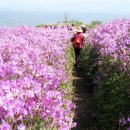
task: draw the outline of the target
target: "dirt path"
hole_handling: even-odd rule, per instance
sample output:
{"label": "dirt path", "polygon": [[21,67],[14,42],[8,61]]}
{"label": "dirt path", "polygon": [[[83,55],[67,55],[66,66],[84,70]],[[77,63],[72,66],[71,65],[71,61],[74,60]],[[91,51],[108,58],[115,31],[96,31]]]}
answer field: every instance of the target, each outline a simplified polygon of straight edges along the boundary
{"label": "dirt path", "polygon": [[76,103],[76,107],[77,107],[75,112],[76,116],[74,120],[77,124],[77,127],[72,129],[73,130],[96,130],[98,129],[94,128],[95,121],[95,117],[92,109],[93,109],[92,103],[91,101],[92,97],[92,93],[87,87],[85,84],[84,80],[82,67],[79,67],[74,70],[73,79],[73,84],[75,88],[75,92],[74,101]]}

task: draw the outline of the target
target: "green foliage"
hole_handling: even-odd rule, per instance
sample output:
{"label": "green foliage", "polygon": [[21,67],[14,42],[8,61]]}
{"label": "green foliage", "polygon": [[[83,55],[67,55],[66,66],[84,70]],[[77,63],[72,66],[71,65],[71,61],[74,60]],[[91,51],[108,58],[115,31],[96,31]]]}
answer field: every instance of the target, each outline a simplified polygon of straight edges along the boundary
{"label": "green foliage", "polygon": [[67,99],[71,99],[72,101],[72,97],[74,90],[74,89],[72,81],[72,74],[74,66],[74,51],[72,45],[71,47],[67,47],[66,52],[66,57],[67,65],[66,63],[67,71],[67,82],[60,85],[62,86],[59,86],[63,89],[66,89],[67,91],[67,93],[65,97]]}
{"label": "green foliage", "polygon": [[39,24],[41,25],[37,25],[36,27],[43,27],[45,25],[43,24]]}
{"label": "green foliage", "polygon": [[94,28],[98,25],[102,24],[102,22],[100,21],[93,21],[87,26],[89,29]]}
{"label": "green foliage", "polygon": [[[97,111],[98,123],[101,129],[105,130],[109,130],[109,129],[113,130],[116,128],[120,129],[119,128],[119,120],[120,118],[128,116],[129,112],[129,108],[130,104],[129,102],[130,98],[127,91],[130,84],[130,80],[128,76],[122,73],[118,70],[118,64],[112,65],[106,62],[107,66],[109,66],[109,69],[106,74],[103,75],[105,76],[101,76],[97,82],[97,84],[95,94],[95,99]],[[106,71],[106,66],[105,68],[103,64],[102,66],[100,66],[102,70],[105,69]],[[99,75],[101,72],[98,73],[98,74]]]}
{"label": "green foliage", "polygon": [[68,72],[71,73],[72,73],[73,69],[74,61],[74,52],[73,47],[68,47],[66,51],[66,56],[67,64]]}
{"label": "green foliage", "polygon": [[96,64],[96,63],[101,60],[98,58],[102,57],[98,54],[98,51],[93,48],[89,45],[87,47],[83,49],[82,59],[85,77],[87,79],[85,80],[87,85],[85,86],[88,87],[93,93],[93,100],[95,108],[95,111],[97,119],[97,127],[101,130],[126,130],[127,126],[122,126],[124,127],[119,126],[119,119],[123,117],[127,117],[130,116],[130,107],[129,109],[130,103],[130,93],[128,92],[130,87],[130,77],[126,74],[128,73],[123,72],[119,69],[120,61],[116,61],[113,65],[112,62],[114,60],[107,57],[104,57],[103,61],[101,65]]}
{"label": "green foliage", "polygon": [[76,26],[80,26],[84,23],[83,22],[76,20],[70,20],[66,22],[63,23],[68,24],[72,24]]}
{"label": "green foliage", "polygon": [[81,57],[82,62],[83,66],[85,79],[87,88],[91,91],[94,91],[94,80],[96,76],[96,74],[98,70],[98,66],[96,64],[98,60],[98,55],[97,51],[93,48],[92,48],[90,44],[89,44],[83,48],[83,51]]}

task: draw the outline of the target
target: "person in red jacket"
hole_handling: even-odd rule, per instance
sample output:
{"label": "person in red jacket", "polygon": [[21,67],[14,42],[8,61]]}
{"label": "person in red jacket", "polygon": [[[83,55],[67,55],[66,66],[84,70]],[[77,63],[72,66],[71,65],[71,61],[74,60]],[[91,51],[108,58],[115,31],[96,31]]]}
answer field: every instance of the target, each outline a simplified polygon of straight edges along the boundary
{"label": "person in red jacket", "polygon": [[75,62],[74,66],[77,67],[77,65],[78,65],[80,61],[80,57],[82,48],[83,43],[84,45],[84,40],[83,33],[81,32],[83,32],[82,28],[78,27],[80,28],[76,29],[76,33],[74,35],[71,39],[72,44],[74,49],[75,55]]}

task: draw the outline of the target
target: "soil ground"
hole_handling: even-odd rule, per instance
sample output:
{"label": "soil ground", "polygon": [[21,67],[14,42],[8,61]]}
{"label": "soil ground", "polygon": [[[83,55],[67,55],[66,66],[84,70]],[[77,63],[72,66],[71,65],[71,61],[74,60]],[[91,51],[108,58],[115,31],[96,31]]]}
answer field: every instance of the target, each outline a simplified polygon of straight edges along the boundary
{"label": "soil ground", "polygon": [[93,111],[92,98],[93,94],[92,94],[91,90],[88,89],[85,83],[84,79],[82,66],[75,68],[73,72],[73,84],[75,88],[74,96],[74,100],[73,98],[75,105],[76,103],[76,108],[75,113],[76,115],[74,120],[77,124],[77,126],[71,130],[98,130],[95,126],[95,115]]}

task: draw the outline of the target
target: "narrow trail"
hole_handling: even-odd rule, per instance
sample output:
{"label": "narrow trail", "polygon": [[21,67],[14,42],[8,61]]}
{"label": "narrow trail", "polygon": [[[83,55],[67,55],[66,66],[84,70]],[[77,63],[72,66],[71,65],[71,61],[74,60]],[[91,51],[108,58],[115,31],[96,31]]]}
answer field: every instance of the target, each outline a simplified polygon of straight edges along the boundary
{"label": "narrow trail", "polygon": [[76,116],[74,120],[77,124],[77,126],[71,130],[99,130],[95,128],[94,127],[95,122],[95,118],[92,108],[93,110],[93,106],[91,101],[92,97],[92,93],[87,87],[84,80],[85,80],[83,76],[83,71],[82,67],[77,67],[73,72],[73,84],[75,88],[75,92],[74,99],[73,99],[76,105],[76,109],[75,112]]}

